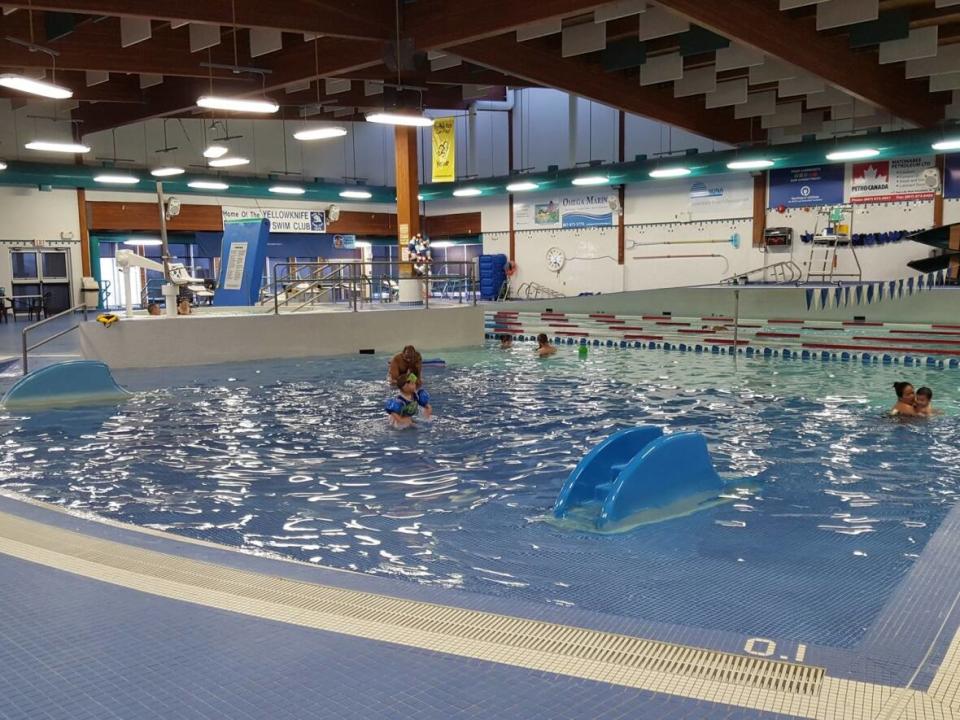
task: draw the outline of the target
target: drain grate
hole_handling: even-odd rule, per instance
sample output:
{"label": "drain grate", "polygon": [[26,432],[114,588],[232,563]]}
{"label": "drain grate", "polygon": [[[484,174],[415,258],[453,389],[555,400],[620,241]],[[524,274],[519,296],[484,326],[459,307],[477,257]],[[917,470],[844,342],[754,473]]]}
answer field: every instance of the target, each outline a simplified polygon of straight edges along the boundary
{"label": "drain grate", "polygon": [[[581,675],[580,668],[590,666],[590,675],[609,677],[611,682],[633,685],[649,673],[701,682],[715,682],[801,696],[818,695],[825,671],[818,667],[720,652],[580,628],[284,579],[169,555],[73,533],[0,513],[2,535],[14,543],[2,545],[1,550],[71,570],[69,559],[85,574],[148,592],[236,610],[306,626],[531,667],[542,667],[544,655],[550,658],[549,666],[567,668],[566,674]],[[45,551],[42,557],[30,557],[24,546]]]}

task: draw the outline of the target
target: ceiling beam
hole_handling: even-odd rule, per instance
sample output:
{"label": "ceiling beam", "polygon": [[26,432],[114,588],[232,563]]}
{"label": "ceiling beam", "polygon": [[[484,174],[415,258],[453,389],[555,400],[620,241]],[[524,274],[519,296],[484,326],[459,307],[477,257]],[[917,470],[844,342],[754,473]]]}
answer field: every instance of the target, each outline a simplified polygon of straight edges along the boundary
{"label": "ceiling beam", "polygon": [[873,104],[921,127],[933,127],[943,119],[944,108],[930,96],[923,84],[904,80],[900,64],[880,66],[874,52],[853,53],[845,36],[817,32],[814,18],[791,16],[778,10],[777,4],[752,0],[727,0],[723,3],[705,2],[701,0],[658,0],[659,4],[685,16],[698,25],[797,66],[823,79],[856,98]]}
{"label": "ceiling beam", "polygon": [[731,109],[704,110],[701,100],[694,98],[674,98],[670,89],[654,86],[640,86],[635,78],[627,81],[622,75],[605,72],[602,67],[580,60],[563,59],[542,46],[534,43],[516,43],[511,35],[454,46],[451,51],[475,63],[527,79],[538,84],[599,102],[608,106],[681,128],[708,138],[732,144],[763,140],[763,133],[753,128],[751,121],[734,119]]}
{"label": "ceiling beam", "polygon": [[529,0],[525,1],[509,0],[418,0],[404,7],[403,36],[412,38],[417,48],[422,50],[441,49],[455,43],[464,43],[497,36],[523,25],[538,21],[569,17],[587,13],[610,2],[598,2],[594,0]]}
{"label": "ceiling beam", "polygon": [[184,21],[250,28],[269,28],[289,31],[318,33],[333,37],[387,39],[394,34],[395,21],[392,2],[349,0],[338,2],[322,2],[318,0],[284,0],[280,2],[265,2],[261,0],[149,0],[14,0],[4,1],[6,7],[106,16],[149,18],[164,21]]}

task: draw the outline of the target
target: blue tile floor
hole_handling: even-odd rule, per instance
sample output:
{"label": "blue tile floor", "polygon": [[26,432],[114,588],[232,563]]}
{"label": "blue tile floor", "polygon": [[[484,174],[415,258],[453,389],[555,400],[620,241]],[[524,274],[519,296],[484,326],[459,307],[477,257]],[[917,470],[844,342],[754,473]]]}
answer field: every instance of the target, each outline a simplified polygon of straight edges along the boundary
{"label": "blue tile floor", "polygon": [[778,716],[447,655],[267,621],[145,594],[0,555],[0,717],[15,720],[30,718],[139,718],[232,718],[396,718],[774,718]]}

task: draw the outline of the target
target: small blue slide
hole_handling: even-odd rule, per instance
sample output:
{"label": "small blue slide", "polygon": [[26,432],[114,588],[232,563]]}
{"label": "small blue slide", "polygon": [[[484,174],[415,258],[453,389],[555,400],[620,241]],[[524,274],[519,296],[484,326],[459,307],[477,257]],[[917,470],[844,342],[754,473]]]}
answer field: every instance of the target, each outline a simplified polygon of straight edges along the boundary
{"label": "small blue slide", "polygon": [[31,372],[13,385],[3,398],[2,404],[5,408],[15,410],[99,403],[120,402],[130,397],[130,393],[119,386],[112,376],[107,365],[98,361],[81,360],[56,363]]}
{"label": "small blue slide", "polygon": [[600,504],[595,526],[598,530],[640,511],[670,506],[686,497],[723,490],[724,482],[714,469],[703,434],[692,432],[680,433],[664,436],[660,427],[641,426],[615,433],[593,449],[583,458],[564,484],[554,507],[554,516],[561,519],[574,507],[593,504]]}

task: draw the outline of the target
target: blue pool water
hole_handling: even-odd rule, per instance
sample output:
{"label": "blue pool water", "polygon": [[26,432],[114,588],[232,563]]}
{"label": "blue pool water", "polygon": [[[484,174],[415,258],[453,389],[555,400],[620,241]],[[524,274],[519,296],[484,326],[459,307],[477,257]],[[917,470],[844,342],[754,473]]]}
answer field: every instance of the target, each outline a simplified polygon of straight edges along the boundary
{"label": "blue pool water", "polygon": [[[408,432],[387,429],[381,409],[387,390],[383,355],[116,373],[136,397],[119,406],[0,416],[0,486],[101,515],[245,548],[409,581],[664,622],[844,647],[857,644],[953,504],[960,481],[960,373],[922,368],[864,367],[859,364],[753,360],[616,349],[593,349],[585,361],[571,347],[542,362],[524,345],[508,352],[491,349],[447,352],[448,369],[424,371],[438,419]],[[671,431],[698,430],[707,436],[717,469],[741,490],[739,498],[689,515],[608,536],[556,526],[545,521],[563,480],[586,450],[617,429],[643,423],[661,424]],[[933,387],[945,416],[917,423],[896,422],[881,416],[892,403],[891,383],[902,378]]]}

